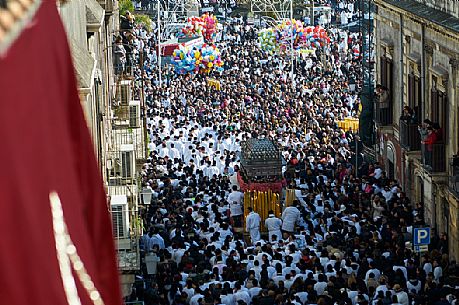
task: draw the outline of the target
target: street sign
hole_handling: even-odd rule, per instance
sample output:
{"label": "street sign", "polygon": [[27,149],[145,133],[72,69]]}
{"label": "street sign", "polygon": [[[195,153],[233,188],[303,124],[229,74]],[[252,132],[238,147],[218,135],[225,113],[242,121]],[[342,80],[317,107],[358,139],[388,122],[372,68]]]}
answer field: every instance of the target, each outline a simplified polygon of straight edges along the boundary
{"label": "street sign", "polygon": [[429,245],[430,243],[430,228],[428,227],[424,228],[414,228],[413,233],[413,240],[414,238],[413,244],[415,247],[418,246]]}
{"label": "street sign", "polygon": [[420,253],[424,252],[428,252],[428,245],[416,245],[418,246],[414,246],[414,251],[416,252],[420,252]]}

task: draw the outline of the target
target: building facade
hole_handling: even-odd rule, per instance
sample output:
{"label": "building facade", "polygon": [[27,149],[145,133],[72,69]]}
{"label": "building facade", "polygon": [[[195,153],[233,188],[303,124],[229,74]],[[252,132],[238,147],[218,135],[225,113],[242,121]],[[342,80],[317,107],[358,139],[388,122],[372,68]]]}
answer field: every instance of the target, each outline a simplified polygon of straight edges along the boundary
{"label": "building facade", "polygon": [[[446,0],[374,0],[378,10],[375,19],[376,57],[376,82],[387,89],[388,95],[384,103],[376,102],[374,116],[376,128],[376,141],[375,150],[388,175],[398,180],[407,192],[413,203],[420,202],[424,204],[426,222],[439,233],[446,232],[449,240],[449,251],[451,258],[459,259],[459,201],[455,179],[458,174],[456,157],[459,147],[459,84],[457,80],[459,63],[459,2]],[[437,141],[431,146],[421,144],[421,137],[417,126],[426,119],[439,124],[441,128]],[[408,121],[400,119],[405,106],[410,107],[415,115],[415,119]]]}
{"label": "building facade", "polygon": [[115,37],[120,35],[118,4],[116,0],[71,0],[59,5],[59,11],[66,30],[72,54],[78,85],[80,100],[93,142],[107,194],[107,204],[112,216],[113,232],[117,249],[123,296],[130,295],[135,272],[140,269],[139,237],[142,233],[138,224],[138,198],[137,173],[139,161],[145,159],[143,128],[141,117],[140,101],[134,100],[133,75],[126,74],[116,76],[114,71],[113,50]]}
{"label": "building facade", "polygon": [[[59,11],[67,33],[72,53],[78,84],[80,99],[91,134],[100,168],[103,169],[106,161],[105,152],[110,141],[110,121],[107,116],[110,112],[111,102],[113,98],[115,86],[111,50],[113,33],[117,32],[119,26],[117,6],[117,2],[113,0],[83,0],[81,1],[69,1],[59,6]],[[101,174],[106,178],[105,174],[101,169]]]}

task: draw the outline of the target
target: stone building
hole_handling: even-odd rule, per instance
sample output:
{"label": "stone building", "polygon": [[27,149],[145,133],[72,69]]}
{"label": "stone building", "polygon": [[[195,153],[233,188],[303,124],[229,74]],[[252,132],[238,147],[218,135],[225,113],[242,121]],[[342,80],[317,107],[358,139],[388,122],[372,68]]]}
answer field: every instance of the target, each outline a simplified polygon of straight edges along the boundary
{"label": "stone building", "polygon": [[[375,0],[377,11],[375,18],[376,60],[376,82],[388,89],[388,98],[385,103],[375,103],[376,143],[376,152],[388,175],[397,179],[405,188],[414,202],[423,202],[425,207],[425,219],[432,228],[436,228],[438,233],[447,232],[449,241],[449,251],[452,258],[459,259],[459,202],[459,197],[456,186],[456,180],[458,176],[456,156],[459,148],[459,104],[458,99],[459,89],[458,76],[459,44],[459,2],[448,0]],[[439,133],[441,136],[428,152],[421,142],[418,126],[425,118],[439,124],[442,129]],[[405,106],[409,106],[416,115],[416,119],[410,122],[399,120]]]}
{"label": "stone building", "polygon": [[[116,0],[83,0],[81,1],[69,1],[59,6],[59,11],[67,33],[72,53],[78,84],[80,99],[92,137],[96,153],[101,169],[104,167],[105,161],[104,153],[110,139],[109,131],[111,122],[105,118],[110,110],[110,103],[113,95],[114,82],[111,46],[113,33],[118,30],[118,13],[116,9]],[[105,177],[104,170],[101,174]]]}
{"label": "stone building", "polygon": [[129,295],[134,278],[134,272],[139,269],[140,258],[138,244],[139,232],[137,217],[138,206],[137,161],[145,158],[143,130],[140,113],[140,101],[134,101],[132,93],[132,75],[115,76],[113,58],[114,37],[120,35],[118,1],[114,0],[69,0],[59,6],[59,11],[66,30],[72,54],[78,85],[80,100],[92,138],[107,193],[108,206],[112,216],[113,231],[117,249],[123,296]]}

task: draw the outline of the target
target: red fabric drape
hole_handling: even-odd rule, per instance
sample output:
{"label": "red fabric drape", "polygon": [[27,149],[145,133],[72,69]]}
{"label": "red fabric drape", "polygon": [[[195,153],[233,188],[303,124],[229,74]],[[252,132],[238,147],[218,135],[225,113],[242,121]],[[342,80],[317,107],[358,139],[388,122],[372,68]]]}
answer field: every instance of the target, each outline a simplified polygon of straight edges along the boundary
{"label": "red fabric drape", "polygon": [[257,191],[262,191],[262,192],[271,190],[274,192],[278,192],[279,194],[282,190],[282,187],[286,185],[286,184],[285,180],[281,181],[274,182],[268,183],[246,182],[244,180],[239,172],[238,172],[237,176],[238,182],[240,187],[243,192],[256,190]]}
{"label": "red fabric drape", "polygon": [[[36,13],[7,51],[0,55],[0,159],[2,163],[0,178],[0,254],[0,299],[2,304],[16,305],[31,304],[38,305],[67,304],[57,259],[49,197],[50,191],[56,191],[60,197],[68,231],[87,270],[106,305],[120,305],[121,301],[111,225],[104,192],[92,145],[79,100],[71,57],[65,33],[54,1],[44,0]],[[82,304],[87,305],[92,303],[81,284],[76,280]]]}

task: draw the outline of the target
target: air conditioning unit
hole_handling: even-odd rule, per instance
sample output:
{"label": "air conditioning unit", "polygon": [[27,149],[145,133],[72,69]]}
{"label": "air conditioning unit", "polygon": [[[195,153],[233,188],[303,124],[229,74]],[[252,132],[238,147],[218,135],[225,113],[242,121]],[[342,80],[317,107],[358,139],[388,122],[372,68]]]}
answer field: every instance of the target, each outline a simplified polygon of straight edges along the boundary
{"label": "air conditioning unit", "polygon": [[140,101],[136,100],[132,101],[130,101],[129,106],[129,127],[132,128],[139,128],[140,126]]}
{"label": "air conditioning unit", "polygon": [[120,148],[121,158],[121,175],[122,179],[131,180],[135,179],[135,164],[134,145],[132,144],[122,144]]}
{"label": "air conditioning unit", "polygon": [[129,80],[121,80],[119,86],[119,90],[120,96],[119,94],[120,105],[123,106],[128,106],[130,101],[131,101],[131,81]]}
{"label": "air conditioning unit", "polygon": [[125,239],[129,238],[129,218],[128,201],[126,195],[112,195],[110,202],[111,213],[114,237],[118,240],[121,239]]}

